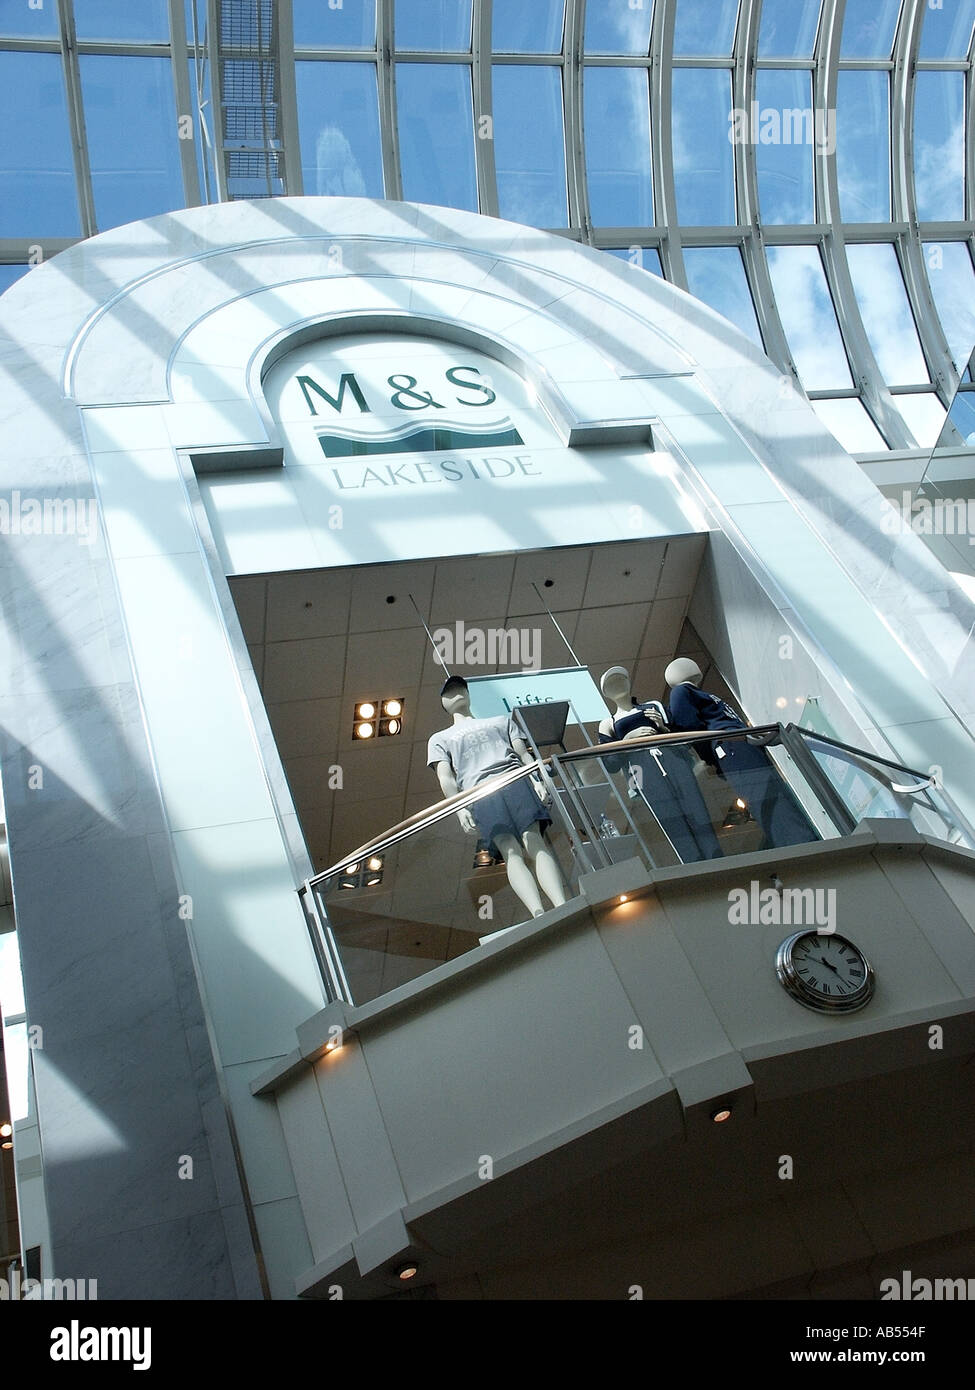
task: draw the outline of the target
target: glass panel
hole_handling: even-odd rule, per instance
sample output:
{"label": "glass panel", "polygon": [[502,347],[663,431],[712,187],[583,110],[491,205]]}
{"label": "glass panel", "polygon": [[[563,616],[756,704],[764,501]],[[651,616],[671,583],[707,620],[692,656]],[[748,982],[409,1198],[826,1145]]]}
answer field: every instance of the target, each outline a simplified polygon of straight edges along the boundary
{"label": "glass panel", "polygon": [[924,19],[920,47],[920,58],[925,59],[966,59],[975,22],[975,0],[944,0],[940,6],[934,7],[930,4],[924,5]]}
{"label": "glass panel", "polygon": [[600,0],[600,3],[588,3],[585,10],[584,49],[586,54],[624,54],[646,56],[649,52],[653,0],[637,0],[631,5],[629,0]]}
{"label": "glass panel", "polygon": [[396,65],[396,78],[400,150],[404,199],[476,211],[478,207],[474,161],[473,110],[469,67],[440,64],[409,63]]}
{"label": "glass panel", "polygon": [[812,104],[812,76],[806,71],[763,69],[758,71],[756,92],[759,105],[759,126],[755,150],[762,221],[767,224],[810,223],[815,220],[813,186],[813,151],[816,142],[826,143],[830,133],[822,121],[818,130]]}
{"label": "glass panel", "polygon": [[935,393],[919,393],[906,395],[895,395],[893,399],[920,447],[934,448],[945,422],[947,411]]}
{"label": "glass panel", "polygon": [[677,0],[677,9],[674,38],[674,54],[681,56],[730,56],[733,47],[740,0]]}
{"label": "glass panel", "polygon": [[376,43],[375,0],[342,0],[341,8],[333,8],[324,0],[293,0],[293,26],[295,46],[347,49],[374,48]]}
{"label": "glass panel", "polygon": [[759,36],[759,57],[788,57],[803,58],[812,56],[818,25],[821,0],[763,0]]}
{"label": "glass panel", "polygon": [[690,292],[726,318],[764,350],[752,298],[748,286],[741,254],[737,247],[693,248],[684,247],[684,260]]}
{"label": "glass panel", "polygon": [[[168,10],[168,0],[138,0],[138,3],[119,4],[117,0],[74,0],[74,12],[77,38],[82,39],[144,40],[168,43],[170,36]],[[54,0],[46,0],[53,8]]]}
{"label": "glass panel", "polygon": [[891,244],[847,246],[849,266],[865,329],[880,369],[889,385],[919,384],[930,379],[924,359],[895,251]]}
{"label": "glass panel", "polygon": [[934,787],[925,787],[912,772],[896,767],[887,767],[872,760],[866,751],[845,751],[806,732],[801,737],[854,820],[895,818],[909,820],[922,832],[955,844],[971,847],[973,841],[947,793]]}
{"label": "glass panel", "polygon": [[26,265],[5,265],[0,265],[0,295],[4,292],[27,272],[28,268]]}
{"label": "glass panel", "polygon": [[842,38],[841,57],[887,59],[891,58],[897,20],[902,0],[847,0]]}
{"label": "glass panel", "polygon": [[0,0],[0,37],[15,37],[28,38],[35,37],[58,38],[58,20],[55,0],[49,0],[41,10],[29,8],[26,0]]}
{"label": "glass panel", "polygon": [[[566,190],[561,71],[556,67],[493,65],[493,93],[495,156],[500,216],[529,225],[554,228],[568,226]],[[532,140],[525,140],[526,128],[532,131]]]}
{"label": "glass panel", "polygon": [[78,236],[81,232],[60,55],[56,54],[0,52],[0,128],[3,132],[4,153],[0,170],[0,236]]}
{"label": "glass panel", "polygon": [[733,224],[735,220],[735,205],[732,144],[729,139],[729,116],[732,110],[730,73],[721,70],[676,68],[673,73],[673,152],[678,214],[683,225]]}
{"label": "glass panel", "polygon": [[[185,31],[187,43],[193,45],[196,36],[201,44],[204,42],[206,29],[207,15],[206,0],[184,0],[185,14]],[[194,26],[194,7],[195,9],[195,29]]]}
{"label": "glass panel", "polygon": [[916,75],[914,132],[914,174],[918,219],[923,220],[962,220],[965,214],[964,202],[965,106],[963,73],[919,71]]}
{"label": "glass panel", "polygon": [[778,309],[794,360],[806,391],[845,389],[853,385],[828,285],[817,247],[811,246],[767,247],[767,258]]}
{"label": "glass panel", "polygon": [[493,0],[492,21],[492,48],[495,53],[554,53],[562,51],[564,0],[533,0],[529,5],[523,0]]}
{"label": "glass panel", "polygon": [[584,127],[590,210],[593,223],[599,226],[639,226],[653,224],[649,91],[647,70],[643,68],[603,68],[585,67],[584,72]]}
{"label": "glass panel", "polygon": [[169,58],[82,55],[80,62],[82,92],[97,223],[100,230],[185,206],[184,201],[171,66]]}
{"label": "glass panel", "polygon": [[471,52],[471,0],[396,0],[394,7],[394,27],[395,45],[398,51]]}
{"label": "glass panel", "polygon": [[384,197],[376,69],[373,62],[295,62],[299,134],[304,192],[310,194]]}
{"label": "glass panel", "polygon": [[975,346],[975,275],[966,243],[925,243],[925,260],[933,298],[957,369],[963,371]]}
{"label": "glass panel", "polygon": [[834,400],[817,400],[810,402],[825,427],[830,430],[842,448],[850,453],[879,452],[887,449],[887,445],[860,400],[847,398]]}
{"label": "glass panel", "polygon": [[[949,413],[952,424],[957,432],[959,438],[966,446],[975,447],[975,392],[958,390],[953,401]],[[902,396],[901,400],[908,399]]]}
{"label": "glass panel", "polygon": [[841,70],[838,76],[836,128],[836,159],[842,218],[849,222],[890,221],[890,153],[889,74],[882,71],[857,71]]}
{"label": "glass panel", "polygon": [[609,249],[607,253],[637,267],[664,279],[659,252],[656,247],[646,247],[635,246],[628,248],[617,248]]}

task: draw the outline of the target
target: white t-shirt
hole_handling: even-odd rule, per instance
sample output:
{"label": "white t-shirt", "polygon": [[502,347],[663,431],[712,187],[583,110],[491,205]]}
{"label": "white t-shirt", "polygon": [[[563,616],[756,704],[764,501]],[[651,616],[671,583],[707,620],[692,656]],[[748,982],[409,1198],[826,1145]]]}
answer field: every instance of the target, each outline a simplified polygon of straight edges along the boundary
{"label": "white t-shirt", "polygon": [[511,716],[495,716],[481,719],[465,719],[431,736],[428,743],[427,764],[432,767],[445,760],[452,768],[459,790],[463,791],[488,778],[521,764],[521,760],[511,744],[512,737],[522,737]]}

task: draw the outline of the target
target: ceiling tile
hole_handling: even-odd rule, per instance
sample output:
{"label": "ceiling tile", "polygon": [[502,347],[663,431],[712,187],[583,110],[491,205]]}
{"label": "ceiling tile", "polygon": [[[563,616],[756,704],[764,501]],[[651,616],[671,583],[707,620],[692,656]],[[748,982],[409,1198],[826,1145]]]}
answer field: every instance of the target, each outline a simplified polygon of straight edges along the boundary
{"label": "ceiling tile", "polygon": [[576,630],[574,645],[580,660],[594,670],[616,664],[627,665],[636,659],[647,616],[646,606],[641,604],[602,608],[581,612]]}
{"label": "ceiling tile", "polygon": [[351,572],[352,597],[351,604],[350,631],[358,633],[401,628],[415,628],[422,633],[422,625],[409,597],[411,593],[424,617],[429,613],[435,565],[433,561],[355,568]]}
{"label": "ceiling tile", "polygon": [[[542,611],[542,600],[549,609],[577,609],[582,605],[592,554],[591,546],[579,548],[546,550],[516,557],[512,591],[508,610],[509,615],[530,614]],[[538,594],[532,586],[537,584]]]}
{"label": "ceiling tile", "polygon": [[493,615],[506,613],[511,589],[515,560],[512,555],[449,558],[438,562],[429,625],[449,624],[459,619],[474,623]]}
{"label": "ceiling tile", "polygon": [[667,655],[669,660],[678,654],[676,649],[687,606],[687,598],[659,599],[652,606],[649,618],[639,652],[641,658]]}
{"label": "ceiling tile", "polygon": [[267,578],[264,575],[230,578],[228,581],[245,639],[249,644],[261,644],[265,639],[264,627]]}
{"label": "ceiling tile", "polygon": [[381,795],[398,797],[401,803],[405,796],[413,745],[402,735],[397,736],[354,742],[349,738],[348,744],[341,745],[336,756],[343,773],[343,788],[335,793],[336,798],[349,802],[373,799]]}
{"label": "ceiling tile", "polygon": [[592,547],[592,563],[584,597],[584,606],[588,609],[635,602],[647,602],[653,599],[664,560],[666,542],[661,540],[647,540]]}
{"label": "ceiling tile", "polygon": [[347,570],[298,571],[269,576],[267,595],[267,621],[268,641],[298,640],[310,637],[344,634],[347,630],[351,589],[351,571]]}
{"label": "ceiling tile", "polygon": [[[268,714],[280,756],[286,758],[331,753],[335,750],[339,740],[340,717],[345,704],[341,698],[324,699],[303,699],[268,705]],[[351,712],[351,702],[348,707]]]}
{"label": "ceiling tile", "polygon": [[657,599],[674,598],[692,594],[695,586],[708,539],[703,534],[669,540],[656,595]]}
{"label": "ceiling tile", "polygon": [[421,627],[382,632],[354,632],[349,636],[345,687],[346,693],[352,692],[354,700],[402,696],[406,686],[419,685],[426,641]]}
{"label": "ceiling tile", "polygon": [[268,704],[303,698],[323,698],[339,695],[342,691],[345,662],[346,639],[342,636],[335,636],[269,644],[266,650],[265,663],[264,696]]}

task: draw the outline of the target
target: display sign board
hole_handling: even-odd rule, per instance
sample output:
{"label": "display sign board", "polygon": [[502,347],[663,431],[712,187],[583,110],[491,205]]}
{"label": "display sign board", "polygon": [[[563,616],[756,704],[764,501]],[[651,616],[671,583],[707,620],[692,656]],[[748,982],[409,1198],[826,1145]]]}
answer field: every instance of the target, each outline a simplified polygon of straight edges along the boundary
{"label": "display sign board", "polygon": [[482,718],[509,713],[518,706],[564,701],[571,702],[569,723],[588,723],[601,721],[609,711],[588,668],[570,667],[545,670],[472,677],[467,677],[472,716]]}

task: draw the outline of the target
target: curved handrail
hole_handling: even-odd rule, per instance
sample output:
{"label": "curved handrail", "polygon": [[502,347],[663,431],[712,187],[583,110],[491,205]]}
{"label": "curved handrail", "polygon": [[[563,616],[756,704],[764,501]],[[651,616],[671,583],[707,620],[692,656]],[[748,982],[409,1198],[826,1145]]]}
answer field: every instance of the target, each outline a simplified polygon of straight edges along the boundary
{"label": "curved handrail", "polygon": [[[485,797],[539,771],[542,767],[549,768],[550,758],[542,757],[520,765],[419,811],[342,857],[339,861],[308,879],[302,887],[313,887],[336,875],[348,871],[349,867],[367,857],[381,853],[408,836],[468,807]],[[734,730],[706,730],[654,735],[586,746],[557,755],[561,764],[628,751],[643,747],[670,744],[688,744],[710,740],[728,741],[732,739],[756,736],[781,735],[782,726],[777,723]]]}

